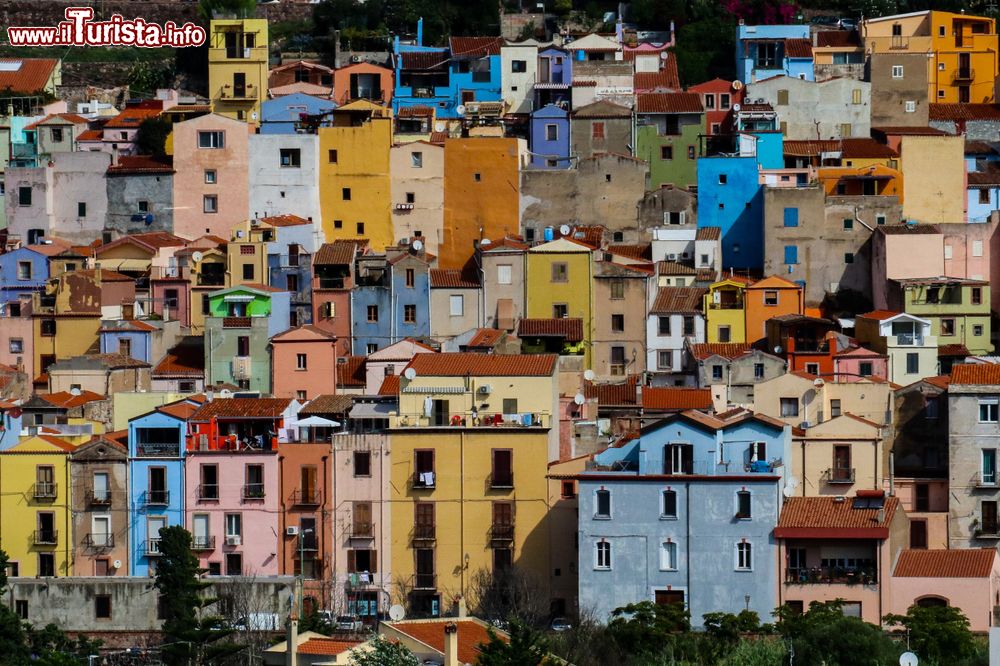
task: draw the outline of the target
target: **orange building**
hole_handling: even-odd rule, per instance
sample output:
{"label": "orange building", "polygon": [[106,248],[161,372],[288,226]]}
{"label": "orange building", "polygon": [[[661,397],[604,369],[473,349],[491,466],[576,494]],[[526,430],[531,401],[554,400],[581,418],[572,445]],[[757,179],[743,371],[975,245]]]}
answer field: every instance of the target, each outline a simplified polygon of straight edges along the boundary
{"label": "orange building", "polygon": [[497,239],[519,232],[519,165],[521,146],[519,140],[510,138],[477,137],[446,140],[444,159],[444,202],[443,237],[439,249],[438,267],[443,268],[462,268],[473,254],[476,242],[482,239]]}
{"label": "orange building", "polygon": [[369,63],[361,62],[340,67],[333,72],[334,100],[339,104],[344,104],[359,99],[365,99],[388,106],[391,101],[393,88],[393,70]]}
{"label": "orange building", "polygon": [[745,287],[744,295],[746,326],[746,341],[750,343],[754,342],[766,336],[766,321],[774,317],[791,314],[804,314],[804,291],[802,286],[777,276],[770,276]]}
{"label": "orange building", "polygon": [[864,195],[897,196],[903,203],[903,175],[899,170],[879,164],[872,164],[861,167],[824,167],[817,170],[817,178],[827,196],[860,196]]}

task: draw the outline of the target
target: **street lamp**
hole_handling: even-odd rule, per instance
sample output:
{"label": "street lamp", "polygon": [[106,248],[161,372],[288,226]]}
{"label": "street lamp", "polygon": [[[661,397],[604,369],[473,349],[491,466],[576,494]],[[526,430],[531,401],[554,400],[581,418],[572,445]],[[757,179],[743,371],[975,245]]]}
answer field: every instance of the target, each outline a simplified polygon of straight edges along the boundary
{"label": "street lamp", "polygon": [[745,594],[744,598],[745,604],[745,610],[749,612],[749,606],[751,598],[750,594]]}
{"label": "street lamp", "polygon": [[304,590],[304,553],[305,539],[307,534],[314,534],[314,529],[310,528],[300,529],[299,536],[299,550],[300,560],[299,583],[298,616],[301,620],[302,613]]}

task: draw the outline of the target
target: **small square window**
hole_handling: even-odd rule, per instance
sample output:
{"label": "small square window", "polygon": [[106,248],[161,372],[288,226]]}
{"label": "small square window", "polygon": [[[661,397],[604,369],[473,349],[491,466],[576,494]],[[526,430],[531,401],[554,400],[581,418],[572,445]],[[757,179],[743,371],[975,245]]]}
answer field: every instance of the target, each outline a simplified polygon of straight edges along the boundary
{"label": "small square window", "polygon": [[297,168],[301,166],[301,154],[300,149],[280,149],[280,167]]}
{"label": "small square window", "polygon": [[334,164],[338,163],[338,149],[328,149],[328,163]]}
{"label": "small square window", "polygon": [[415,202],[415,193],[413,192],[409,192],[405,193],[406,203],[410,204],[414,204]]}
{"label": "small square window", "polygon": [[891,74],[892,78],[896,79],[903,78],[903,65],[893,65],[891,68]]}
{"label": "small square window", "polygon": [[422,152],[412,152],[411,155],[411,166],[414,168],[422,168],[422,159],[423,155]]}
{"label": "small square window", "polygon": [[217,184],[217,172],[214,170],[204,170],[204,180],[205,184]]}
{"label": "small square window", "polygon": [[727,174],[721,174],[721,172],[718,176],[718,184],[719,184],[723,185],[728,183],[728,178]]}
{"label": "small square window", "polygon": [[364,235],[365,231],[365,223],[361,222],[357,222],[359,223],[356,223],[356,234],[360,236],[360,235]]}
{"label": "small square window", "polygon": [[665,145],[660,147],[660,159],[665,161],[673,159],[673,146]]}
{"label": "small square window", "polygon": [[854,262],[854,257],[855,259],[854,253],[845,253],[844,256],[844,263],[847,264],[853,264]]}
{"label": "small square window", "polygon": [[481,182],[482,178],[481,173],[477,172],[473,174],[475,183],[476,182]]}
{"label": "small square window", "polygon": [[843,228],[845,231],[854,229],[854,222],[853,218],[843,218]]}
{"label": "small square window", "polygon": [[215,195],[203,195],[203,212],[207,214],[213,214],[218,213],[218,197]]}
{"label": "small square window", "polygon": [[342,200],[346,201],[350,201],[352,197],[351,188],[346,187],[342,189]]}

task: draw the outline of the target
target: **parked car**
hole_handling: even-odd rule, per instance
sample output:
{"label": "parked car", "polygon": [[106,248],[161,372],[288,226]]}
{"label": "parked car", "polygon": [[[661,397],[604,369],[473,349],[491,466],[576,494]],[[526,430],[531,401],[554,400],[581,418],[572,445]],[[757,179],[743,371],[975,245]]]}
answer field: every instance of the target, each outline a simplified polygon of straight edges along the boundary
{"label": "parked car", "polygon": [[809,20],[811,25],[833,27],[838,26],[838,19],[836,16],[828,15],[818,15]]}
{"label": "parked car", "polygon": [[259,613],[251,613],[236,620],[231,627],[238,631],[279,631],[283,629],[283,625],[279,616],[277,613]]}
{"label": "parked car", "polygon": [[573,627],[565,617],[556,617],[551,621],[550,627],[553,631],[560,632],[567,631]]}
{"label": "parked car", "polygon": [[336,622],[336,628],[338,631],[353,632],[358,632],[363,631],[363,624],[360,618],[356,616],[338,616]]}

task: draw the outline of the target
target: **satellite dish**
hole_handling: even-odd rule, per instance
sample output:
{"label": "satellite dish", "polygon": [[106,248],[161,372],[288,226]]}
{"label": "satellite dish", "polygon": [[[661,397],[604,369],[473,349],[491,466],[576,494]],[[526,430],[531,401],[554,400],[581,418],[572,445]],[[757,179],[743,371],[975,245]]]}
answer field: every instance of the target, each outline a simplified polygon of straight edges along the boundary
{"label": "satellite dish", "polygon": [[423,249],[423,245],[422,241],[418,240],[414,240],[411,246],[414,250],[419,252],[419,251]]}
{"label": "satellite dish", "polygon": [[402,620],[405,616],[405,611],[404,606],[397,604],[390,606],[389,613],[389,617],[394,621],[398,621]]}
{"label": "satellite dish", "polygon": [[221,389],[219,393],[220,397],[225,398],[230,398],[233,396],[233,392],[229,389],[223,388],[225,389]]}
{"label": "satellite dish", "polygon": [[447,125],[443,122],[437,122],[435,125],[435,131],[439,132],[443,132],[446,131]]}
{"label": "satellite dish", "polygon": [[786,485],[792,488],[797,488],[800,483],[796,476],[790,475],[786,481]]}
{"label": "satellite dish", "polygon": [[480,242],[480,246],[486,246],[490,245],[492,241],[489,239],[482,239]]}
{"label": "satellite dish", "polygon": [[824,380],[822,378],[818,377],[814,380],[813,384],[818,390],[818,388],[822,388],[825,384]]}
{"label": "satellite dish", "polygon": [[570,234],[571,230],[569,226],[564,224],[560,226],[559,231],[562,236],[566,236]]}
{"label": "satellite dish", "polygon": [[197,263],[201,262],[204,256],[202,252],[198,251],[194,251],[191,256],[193,261]]}
{"label": "satellite dish", "polygon": [[466,109],[465,105],[461,104],[456,107],[456,114],[460,116],[464,115],[466,111]]}
{"label": "satellite dish", "polygon": [[913,652],[907,651],[900,655],[899,660],[900,666],[917,666],[919,662],[917,656]]}
{"label": "satellite dish", "polygon": [[112,564],[112,568],[117,569],[121,568],[123,563],[120,559],[115,559]]}
{"label": "satellite dish", "polygon": [[595,374],[593,370],[589,369],[587,369],[584,373],[584,379],[588,381],[593,381],[596,375]]}
{"label": "satellite dish", "polygon": [[403,374],[406,379],[412,381],[417,375],[415,369],[411,367],[404,369]]}
{"label": "satellite dish", "polygon": [[733,111],[738,113],[741,109],[741,105],[737,103],[732,106]]}
{"label": "satellite dish", "polygon": [[660,56],[659,56],[661,60],[667,60],[669,56],[667,51],[661,51]]}
{"label": "satellite dish", "polygon": [[782,494],[785,498],[789,498],[793,496],[795,489],[790,485],[785,485],[782,490]]}
{"label": "satellite dish", "polygon": [[775,354],[781,354],[782,352],[782,348],[780,345],[776,345],[773,350]]}
{"label": "satellite dish", "polygon": [[585,401],[585,396],[581,393],[577,393],[574,397],[574,403],[577,405],[583,405]]}
{"label": "satellite dish", "polygon": [[735,80],[732,84],[732,89],[738,91],[742,89],[743,88],[743,84],[740,80]]}
{"label": "satellite dish", "polygon": [[81,395],[81,389],[77,387],[74,387],[70,389],[70,394],[74,396],[78,396]]}
{"label": "satellite dish", "polygon": [[251,112],[251,120],[256,121],[258,117],[258,115],[256,111],[252,111],[254,112]]}

